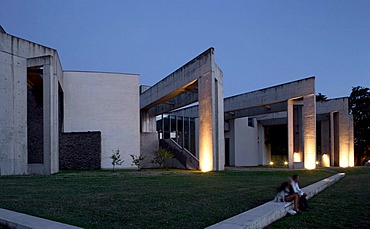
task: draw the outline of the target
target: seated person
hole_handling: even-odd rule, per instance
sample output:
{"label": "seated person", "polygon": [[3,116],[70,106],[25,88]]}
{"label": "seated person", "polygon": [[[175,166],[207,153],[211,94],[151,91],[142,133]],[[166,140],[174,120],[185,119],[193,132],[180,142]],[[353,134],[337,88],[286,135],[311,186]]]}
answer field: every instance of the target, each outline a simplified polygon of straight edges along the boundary
{"label": "seated person", "polygon": [[293,190],[293,192],[299,195],[299,205],[302,211],[303,210],[307,210],[309,208],[308,203],[306,198],[307,196],[307,194],[302,191],[299,186],[299,176],[297,175],[293,175],[292,178],[291,186]]}
{"label": "seated person", "polygon": [[299,207],[299,195],[296,193],[292,193],[290,182],[286,181],[287,182],[283,182],[281,186],[277,188],[278,195],[282,195],[284,199],[284,201],[289,202],[294,201],[294,206],[293,211],[294,209],[295,213],[300,212]]}

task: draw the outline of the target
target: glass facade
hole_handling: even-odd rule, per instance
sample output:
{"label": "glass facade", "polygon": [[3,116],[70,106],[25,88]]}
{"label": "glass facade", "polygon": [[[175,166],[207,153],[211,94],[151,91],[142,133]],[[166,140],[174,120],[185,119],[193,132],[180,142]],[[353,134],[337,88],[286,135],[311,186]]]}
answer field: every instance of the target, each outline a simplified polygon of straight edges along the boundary
{"label": "glass facade", "polygon": [[159,134],[159,139],[171,139],[175,141],[182,147],[186,149],[190,152],[195,156],[195,118],[186,117],[182,116],[178,116],[167,114],[163,114],[157,118],[157,130]]}

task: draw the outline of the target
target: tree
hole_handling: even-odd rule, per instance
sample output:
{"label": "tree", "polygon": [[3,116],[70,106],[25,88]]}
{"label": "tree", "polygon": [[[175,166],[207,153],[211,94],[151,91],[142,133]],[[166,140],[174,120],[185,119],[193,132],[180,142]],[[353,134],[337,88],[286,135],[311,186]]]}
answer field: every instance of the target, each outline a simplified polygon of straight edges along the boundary
{"label": "tree", "polygon": [[316,102],[326,101],[327,100],[327,96],[323,94],[319,93],[316,95]]}
{"label": "tree", "polygon": [[365,87],[358,86],[352,88],[351,94],[349,98],[349,106],[350,112],[353,116],[354,122],[354,138],[355,152],[355,156],[357,160],[357,165],[361,165],[370,158],[370,89]]}

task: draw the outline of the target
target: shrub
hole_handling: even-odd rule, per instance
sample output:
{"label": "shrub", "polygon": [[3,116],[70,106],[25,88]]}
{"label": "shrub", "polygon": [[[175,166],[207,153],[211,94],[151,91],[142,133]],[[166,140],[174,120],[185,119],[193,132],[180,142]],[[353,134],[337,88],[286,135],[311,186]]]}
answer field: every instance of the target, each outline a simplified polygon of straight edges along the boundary
{"label": "shrub", "polygon": [[116,151],[112,150],[113,152],[113,153],[110,158],[111,160],[112,158],[112,162],[113,170],[114,170],[116,165],[120,165],[125,161],[121,159],[120,151],[118,148]]}
{"label": "shrub", "polygon": [[158,164],[162,169],[162,167],[164,163],[167,159],[175,157],[174,156],[174,154],[167,150],[161,147],[159,147],[158,151],[155,151],[154,153],[155,157],[154,158],[151,162],[151,163]]}

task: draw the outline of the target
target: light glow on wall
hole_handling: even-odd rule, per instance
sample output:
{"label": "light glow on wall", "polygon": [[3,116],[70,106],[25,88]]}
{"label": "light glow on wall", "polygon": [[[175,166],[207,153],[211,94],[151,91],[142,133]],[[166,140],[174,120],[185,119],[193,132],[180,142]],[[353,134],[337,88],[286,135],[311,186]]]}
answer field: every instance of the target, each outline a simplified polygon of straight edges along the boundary
{"label": "light glow on wall", "polygon": [[294,152],[293,155],[293,161],[296,162],[301,162],[302,161],[301,154],[298,152]]}
{"label": "light glow on wall", "polygon": [[330,167],[330,158],[328,154],[323,154],[321,160],[323,168],[324,167]]}
{"label": "light glow on wall", "polygon": [[342,151],[340,153],[340,157],[339,166],[344,168],[349,166],[349,162],[348,158],[349,158],[348,152]]}
{"label": "light glow on wall", "polygon": [[212,135],[203,135],[200,139],[200,147],[199,158],[200,170],[203,172],[208,172],[213,170],[213,159],[212,140]]}
{"label": "light glow on wall", "polygon": [[304,165],[306,169],[315,169],[316,167],[316,145],[312,144],[308,144],[304,146],[307,146],[305,150],[305,158]]}

